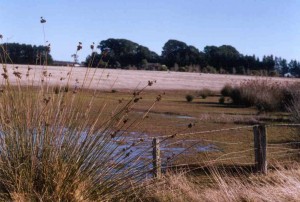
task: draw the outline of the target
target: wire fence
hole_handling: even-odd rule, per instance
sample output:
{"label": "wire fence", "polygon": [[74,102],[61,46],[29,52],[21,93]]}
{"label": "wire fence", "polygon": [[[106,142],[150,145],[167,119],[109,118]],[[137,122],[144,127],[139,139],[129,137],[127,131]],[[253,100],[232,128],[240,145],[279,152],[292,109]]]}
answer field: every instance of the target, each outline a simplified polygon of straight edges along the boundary
{"label": "wire fence", "polygon": [[285,163],[298,161],[300,152],[300,137],[298,134],[300,124],[270,124],[266,125],[256,125],[237,127],[219,129],[203,131],[198,131],[186,133],[182,133],[152,137],[140,134],[138,138],[132,137],[126,139],[126,145],[134,145],[136,149],[131,151],[137,155],[145,154],[142,158],[144,162],[139,166],[148,166],[149,170],[154,171],[154,175],[159,176],[161,171],[172,168],[196,166],[201,167],[216,165],[229,165],[251,167],[255,171],[266,173],[268,165],[278,162]]}

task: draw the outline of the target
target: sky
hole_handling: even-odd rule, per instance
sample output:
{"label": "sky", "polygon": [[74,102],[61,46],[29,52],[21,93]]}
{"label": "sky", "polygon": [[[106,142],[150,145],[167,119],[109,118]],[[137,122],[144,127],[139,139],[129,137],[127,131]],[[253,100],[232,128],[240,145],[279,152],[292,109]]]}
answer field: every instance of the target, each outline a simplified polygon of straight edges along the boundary
{"label": "sky", "polygon": [[[51,43],[51,54],[55,60],[72,61],[71,55],[75,53],[79,41],[83,43],[83,48],[79,55],[79,60],[84,61],[87,55],[91,53],[90,46],[93,42],[98,43],[109,38],[124,38],[145,46],[161,55],[162,48],[169,39],[175,39],[196,47],[201,51],[208,45],[231,45],[244,55],[255,55],[259,57],[272,54],[289,60],[294,59],[300,61],[300,0],[104,0],[0,0],[0,32],[3,36],[3,42],[13,42],[37,45],[44,45],[44,38]],[[41,15],[48,21],[44,24],[39,23]]]}

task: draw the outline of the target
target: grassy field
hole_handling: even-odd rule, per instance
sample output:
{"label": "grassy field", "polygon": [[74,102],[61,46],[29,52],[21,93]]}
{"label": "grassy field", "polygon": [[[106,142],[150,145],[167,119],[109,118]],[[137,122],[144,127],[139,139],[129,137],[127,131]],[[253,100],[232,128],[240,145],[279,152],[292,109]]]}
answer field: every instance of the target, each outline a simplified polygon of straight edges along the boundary
{"label": "grassy field", "polygon": [[[253,134],[252,125],[260,123],[273,124],[279,123],[290,124],[290,119],[289,114],[284,112],[266,112],[262,113],[253,107],[237,107],[229,103],[219,104],[220,93],[216,91],[215,94],[204,99],[200,97],[196,97],[192,102],[187,102],[185,98],[185,94],[192,94],[197,96],[197,91],[146,91],[140,94],[141,98],[132,109],[129,116],[129,121],[135,122],[127,132],[132,138],[170,136],[177,134],[176,137],[167,140],[169,147],[189,148],[192,144],[196,144],[173,159],[176,164],[202,164],[205,158],[207,161],[217,159],[219,160],[215,162],[221,163],[241,165],[250,165],[254,163],[253,139]],[[104,103],[106,106],[104,112],[105,116],[109,116],[122,99],[125,102],[131,99],[132,92],[128,91],[101,91],[96,97],[93,108],[100,108]],[[291,141],[295,141],[296,137],[294,128],[284,127],[268,127],[268,143],[276,144],[285,143]],[[199,152],[196,148],[200,146],[217,146],[222,151],[208,152]],[[288,160],[284,154],[282,157],[275,155],[270,155],[270,162],[277,161]],[[148,114],[148,110],[152,105],[158,95],[162,96],[161,101],[155,104]],[[241,127],[241,129],[216,132],[210,132],[213,130],[218,130]],[[276,151],[278,148],[270,149],[270,154]],[[85,99],[89,100],[89,93],[86,92]],[[146,112],[146,118],[140,121]],[[203,131],[209,131],[204,134]],[[204,143],[202,140],[208,140]],[[96,112],[93,116],[97,116]],[[161,138],[163,141],[165,137]]]}
{"label": "grassy field", "polygon": [[[202,160],[205,154],[207,158],[216,158],[228,153],[236,152],[238,153],[229,155],[231,161],[237,164],[241,163],[253,163],[253,151],[246,152],[245,157],[235,159],[230,157],[239,157],[242,151],[253,149],[253,132],[251,126],[258,123],[275,124],[282,123],[286,124],[290,123],[289,114],[284,112],[278,112],[260,113],[254,108],[246,108],[234,106],[228,104],[218,104],[219,94],[214,95],[205,99],[198,97],[191,102],[187,102],[185,98],[185,94],[192,94],[197,95],[197,92],[189,91],[147,91],[141,95],[143,99],[133,108],[131,118],[134,120],[146,112],[153,102],[158,94],[162,95],[162,100],[153,107],[145,120],[130,129],[133,132],[139,132],[142,134],[146,134],[150,137],[169,136],[176,134],[181,134],[171,140],[174,142],[180,142],[181,146],[189,147],[188,141],[196,141],[195,146],[186,151],[184,154],[189,155],[189,158],[184,157],[185,163],[196,163]],[[268,127],[268,142],[278,144],[290,141],[295,140],[293,128],[285,127]],[[207,153],[195,152],[195,147],[197,147],[197,140],[199,140],[199,145],[203,144],[202,139],[207,139],[221,148],[223,152],[216,152],[207,156]],[[125,92],[106,93],[104,92],[99,95],[99,99],[107,99],[112,101],[109,103],[116,103],[121,99],[128,99],[129,93]],[[207,131],[240,127],[246,127],[239,130],[231,130],[227,131],[200,133],[203,131]],[[189,133],[194,133],[196,134],[186,135]],[[225,142],[229,144],[221,144]]]}
{"label": "grassy field", "polygon": [[[252,77],[245,77],[221,75],[203,75],[198,73],[148,72],[113,70],[78,69],[67,67],[45,67],[7,66],[3,65],[2,83],[0,101],[1,140],[0,167],[0,191],[3,195],[2,200],[48,200],[52,201],[61,200],[116,200],[122,198],[127,191],[140,186],[145,174],[152,172],[152,139],[155,137],[160,139],[161,154],[164,171],[192,169],[190,182],[207,186],[219,179],[206,176],[207,172],[213,174],[211,167],[223,169],[225,173],[251,171],[254,163],[253,133],[252,126],[259,123],[274,124],[291,124],[290,114],[285,112],[269,112],[259,111],[253,107],[243,107],[232,105],[230,99],[226,98],[224,104],[219,104],[220,88],[230,80],[232,84],[237,84],[245,78],[256,79]],[[289,142],[297,141],[296,131],[291,127],[273,127],[268,127],[268,161],[272,166],[279,162],[284,165],[290,164],[297,156],[299,149]],[[206,98],[200,96],[200,91],[204,86],[214,91]],[[267,82],[295,82],[295,80],[272,78]],[[186,95],[192,95],[195,99],[189,103],[186,99]],[[200,76],[203,80],[197,82]],[[43,184],[41,190],[38,184]]]}

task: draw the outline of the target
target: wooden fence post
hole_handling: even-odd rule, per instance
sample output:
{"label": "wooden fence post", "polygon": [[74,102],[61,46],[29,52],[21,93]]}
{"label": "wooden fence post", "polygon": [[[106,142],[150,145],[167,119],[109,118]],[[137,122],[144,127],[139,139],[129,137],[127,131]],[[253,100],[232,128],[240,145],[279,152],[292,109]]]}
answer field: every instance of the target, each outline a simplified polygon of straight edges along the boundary
{"label": "wooden fence post", "polygon": [[159,139],[155,138],[154,138],[152,143],[153,149],[153,171],[154,177],[159,178],[161,177],[161,163],[160,150],[160,146]]}
{"label": "wooden fence post", "polygon": [[253,128],[254,138],[255,164],[256,172],[259,172],[263,174],[267,174],[267,163],[266,154],[267,150],[266,145],[266,139],[267,133],[265,125],[261,125],[257,126],[254,126]]}

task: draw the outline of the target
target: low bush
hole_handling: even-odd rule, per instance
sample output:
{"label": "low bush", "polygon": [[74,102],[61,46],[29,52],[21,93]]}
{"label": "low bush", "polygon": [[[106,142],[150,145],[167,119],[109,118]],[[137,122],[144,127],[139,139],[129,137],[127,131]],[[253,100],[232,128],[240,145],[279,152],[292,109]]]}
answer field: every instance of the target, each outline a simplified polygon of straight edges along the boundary
{"label": "low bush", "polygon": [[219,103],[222,104],[226,103],[225,102],[225,97],[223,96],[222,95],[219,99]]}
{"label": "low bush", "polygon": [[203,68],[202,71],[204,73],[210,73],[215,74],[219,72],[213,67],[211,66],[207,66]]}
{"label": "low bush", "polygon": [[247,107],[254,106],[261,111],[286,111],[287,107],[292,99],[297,90],[297,87],[293,87],[293,85],[284,84],[276,82],[272,82],[271,80],[250,80],[242,82],[239,86],[232,87],[228,85],[224,86],[221,92],[223,96],[229,96],[231,99],[233,104]]}
{"label": "low bush", "polygon": [[212,96],[214,93],[212,90],[205,88],[203,89],[197,92],[199,93],[197,93],[198,95],[199,96],[203,99],[207,98],[208,96]]}
{"label": "low bush", "polygon": [[185,96],[187,102],[192,102],[194,98],[194,96],[189,94],[187,96],[186,94],[186,98]]}
{"label": "low bush", "polygon": [[233,88],[230,84],[226,84],[222,89],[221,91],[221,95],[226,97],[231,95],[231,93],[233,89]]}

